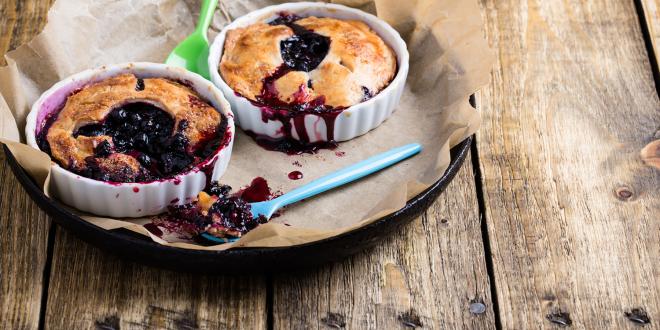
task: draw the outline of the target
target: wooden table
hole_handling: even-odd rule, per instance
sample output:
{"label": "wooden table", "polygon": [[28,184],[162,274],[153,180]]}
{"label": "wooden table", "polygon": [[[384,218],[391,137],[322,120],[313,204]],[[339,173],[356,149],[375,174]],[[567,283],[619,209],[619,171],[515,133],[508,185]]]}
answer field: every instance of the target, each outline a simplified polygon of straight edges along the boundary
{"label": "wooden table", "polygon": [[[309,328],[395,329],[404,327],[489,329],[554,328],[561,326],[590,329],[633,328],[650,319],[645,328],[660,328],[660,152],[651,150],[660,144],[660,115],[658,62],[660,41],[660,0],[598,0],[564,1],[480,0],[486,34],[498,57],[489,84],[477,95],[483,122],[470,158],[447,190],[421,218],[377,247],[349,259],[311,271],[283,274],[256,274],[252,276],[215,277],[180,274],[129,263],[91,247],[57,226],[31,201],[12,174],[3,156],[0,165],[0,323],[7,329],[47,327],[57,329],[227,328],[272,329]],[[0,54],[27,41],[42,28],[51,0],[2,0],[0,7]]]}

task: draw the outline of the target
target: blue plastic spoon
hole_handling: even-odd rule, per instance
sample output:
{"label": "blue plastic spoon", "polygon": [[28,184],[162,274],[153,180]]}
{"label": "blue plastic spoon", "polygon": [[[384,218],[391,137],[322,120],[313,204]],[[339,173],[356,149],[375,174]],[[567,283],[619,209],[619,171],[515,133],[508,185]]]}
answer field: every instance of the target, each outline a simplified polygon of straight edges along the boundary
{"label": "blue plastic spoon", "polygon": [[[390,150],[367,159],[320,178],[269,201],[251,203],[251,211],[255,219],[262,215],[268,219],[280,208],[327,191],[332,189],[359,179],[388,167],[419,153],[422,149],[421,144],[413,143]],[[207,233],[203,233],[202,236],[211,241],[219,243],[224,243],[238,240],[235,238],[231,239],[215,237]]]}

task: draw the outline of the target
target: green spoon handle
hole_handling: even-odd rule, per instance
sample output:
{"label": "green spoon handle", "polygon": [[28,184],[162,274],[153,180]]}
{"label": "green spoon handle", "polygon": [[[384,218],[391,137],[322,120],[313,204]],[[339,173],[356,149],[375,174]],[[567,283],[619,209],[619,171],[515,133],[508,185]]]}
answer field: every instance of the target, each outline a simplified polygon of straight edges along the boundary
{"label": "green spoon handle", "polygon": [[206,33],[213,17],[216,8],[219,0],[203,0],[202,5],[200,10],[200,14],[197,26],[196,27],[195,33],[201,33],[206,38]]}

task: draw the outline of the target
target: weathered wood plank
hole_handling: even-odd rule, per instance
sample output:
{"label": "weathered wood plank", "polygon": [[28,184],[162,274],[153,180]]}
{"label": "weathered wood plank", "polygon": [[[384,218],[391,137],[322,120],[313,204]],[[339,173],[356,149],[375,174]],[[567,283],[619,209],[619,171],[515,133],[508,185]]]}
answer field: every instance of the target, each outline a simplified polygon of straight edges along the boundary
{"label": "weathered wood plank", "polygon": [[58,228],[56,237],[47,304],[46,324],[49,329],[85,329],[94,327],[108,329],[265,329],[267,316],[266,299],[266,282],[263,276],[216,277],[165,271],[124,261],[100,251],[79,240],[66,231]]}
{"label": "weathered wood plank", "polygon": [[[54,0],[32,0],[28,1],[14,0],[2,0],[0,3],[0,54],[4,54],[9,51],[28,41],[42,29],[46,22],[47,12]],[[0,60],[0,65],[5,65],[4,55]]]}
{"label": "weathered wood plank", "polygon": [[[58,228],[49,291],[45,325],[49,328],[59,329],[90,328],[118,329],[165,328],[169,329],[196,328],[210,329],[242,327],[256,329],[266,328],[266,283],[264,277],[213,277],[188,275],[162,271],[118,260],[95,249]],[[2,252],[0,259],[0,319],[3,326],[10,329],[37,328],[39,320],[49,220],[26,195],[14,177],[3,158],[0,162],[0,248]],[[51,0],[36,1],[3,1],[0,7],[0,49],[3,53],[28,40],[43,27]]]}
{"label": "weathered wood plank", "polygon": [[[274,279],[273,317],[275,329],[339,328],[358,329],[395,329],[419,326],[434,329],[485,329],[494,328],[494,318],[480,228],[480,223],[471,163],[469,158],[460,172],[444,193],[421,219],[417,219],[398,235],[390,237],[379,246],[342,262],[337,263],[309,272],[277,275]],[[470,313],[470,305],[475,313]]]}
{"label": "weathered wood plank", "polygon": [[487,224],[493,259],[495,284],[502,328],[553,328],[555,323],[570,323],[560,312],[569,314],[574,328],[601,329],[635,328],[625,315],[637,307],[645,310],[655,327],[660,321],[660,171],[643,164],[639,151],[657,136],[660,125],[660,106],[633,2],[613,0],[565,1],[481,0],[488,39],[498,54],[490,85],[483,90],[483,123],[478,139]]}
{"label": "weathered wood plank", "polygon": [[641,2],[644,13],[647,28],[655,54],[657,67],[660,67],[660,0],[638,0]]}
{"label": "weathered wood plank", "polygon": [[31,200],[13,174],[5,158],[4,152],[0,149],[0,324],[7,329],[36,329],[38,325],[42,294],[44,269],[47,258],[47,242],[50,220]]}
{"label": "weathered wood plank", "polygon": [[[5,159],[4,153],[0,149],[0,322],[5,329],[36,329],[39,324],[39,316],[44,282],[43,278],[47,257],[47,243],[50,220],[30,199],[14,176]],[[28,40],[42,28],[45,23],[45,14],[51,1],[29,1],[3,0],[0,4],[0,54],[4,54],[9,50]],[[0,61],[0,65],[4,64],[4,56]]]}

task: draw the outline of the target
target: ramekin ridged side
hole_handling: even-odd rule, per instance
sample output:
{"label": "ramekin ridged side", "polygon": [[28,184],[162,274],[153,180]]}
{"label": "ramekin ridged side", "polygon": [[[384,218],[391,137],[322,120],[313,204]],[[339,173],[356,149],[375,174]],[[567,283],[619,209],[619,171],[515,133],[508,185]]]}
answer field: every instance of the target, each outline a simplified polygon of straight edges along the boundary
{"label": "ramekin ridged side", "polygon": [[85,86],[120,74],[131,73],[141,78],[160,77],[184,82],[206,100],[228,119],[229,143],[191,171],[178,174],[171,178],[145,183],[112,183],[95,180],[78,175],[63,168],[55,162],[51,162],[50,191],[52,196],[79,210],[103,216],[118,217],[139,217],[163,213],[169,205],[189,202],[205,187],[207,180],[205,172],[211,171],[212,180],[218,180],[225,172],[230,160],[234,137],[234,116],[227,101],[221,92],[213,84],[197,74],[188,71],[184,69],[157,63],[137,62],[103,66],[75,74],[61,81],[42,94],[34,104],[27,118],[26,131],[26,138],[29,145],[39,150],[36,137],[46,116],[53,111],[58,111],[72,92]]}
{"label": "ramekin ridged side", "polygon": [[[277,121],[264,121],[260,109],[245,98],[237,94],[222,78],[218,70],[223,51],[226,34],[230,30],[277,17],[278,13],[289,12],[303,16],[317,16],[344,19],[359,20],[369,25],[394,51],[397,57],[398,71],[392,82],[384,89],[371,99],[348,108],[338,115],[334,122],[334,141],[345,141],[364,134],[377,127],[393,114],[398,104],[404,89],[409,69],[409,55],[406,44],[395,29],[382,20],[368,13],[341,5],[324,3],[298,2],[265,7],[247,14],[227,25],[215,39],[210,49],[209,66],[212,81],[226,96],[236,116],[237,124],[244,130],[275,138],[280,138],[286,135],[281,129],[283,125]],[[305,129],[311,142],[328,141],[326,122],[319,116],[312,114],[305,114]],[[294,138],[299,139],[295,129],[291,133]]]}

